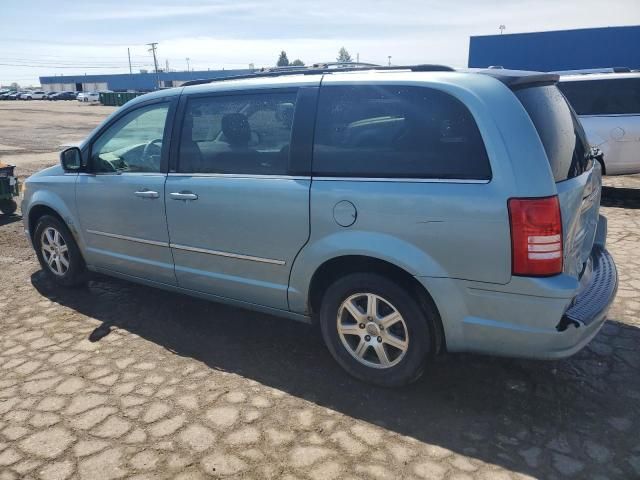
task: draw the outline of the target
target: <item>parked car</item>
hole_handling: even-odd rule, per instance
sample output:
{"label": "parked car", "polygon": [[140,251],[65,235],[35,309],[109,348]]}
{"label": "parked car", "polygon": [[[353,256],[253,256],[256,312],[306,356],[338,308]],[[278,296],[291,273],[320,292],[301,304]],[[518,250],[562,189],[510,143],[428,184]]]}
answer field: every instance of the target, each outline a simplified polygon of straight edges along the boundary
{"label": "parked car", "polygon": [[52,97],[56,95],[61,92],[52,91],[50,91],[46,93],[43,99],[50,100],[52,100]]}
{"label": "parked car", "polygon": [[32,100],[36,99],[39,100],[44,98],[46,94],[47,93],[41,90],[37,90],[35,91],[29,91],[25,92],[20,95],[20,99],[25,100]]}
{"label": "parked car", "polygon": [[590,144],[600,149],[603,153],[602,168],[605,175],[631,174],[640,173],[640,73],[605,73],[597,74],[562,76],[559,86],[575,110],[585,130]]}
{"label": "parked car", "polygon": [[9,97],[14,94],[16,94],[16,91],[14,90],[10,90],[8,91],[3,92],[5,93],[0,94],[0,100],[9,100]]}
{"label": "parked car", "polygon": [[80,284],[95,272],[320,325],[328,349],[342,367],[357,378],[380,385],[397,386],[416,380],[434,355],[442,350],[547,359],[569,356],[587,344],[601,328],[617,288],[616,268],[606,248],[606,219],[599,215],[601,172],[577,119],[555,84],[559,76],[497,69],[472,72],[434,66],[392,68],[310,69],[307,76],[277,71],[222,81],[188,82],[184,88],[164,90],[133,99],[112,115],[80,145],[61,152],[61,163],[28,178],[22,206],[25,230],[46,275],[61,287]]}
{"label": "parked car", "polygon": [[96,103],[100,101],[100,92],[96,91],[91,91],[93,92],[82,92],[78,95],[76,99],[81,102],[83,102]]}
{"label": "parked car", "polygon": [[21,97],[20,96],[25,92],[17,91],[15,92],[14,92],[9,95],[8,94],[7,100],[17,100]]}
{"label": "parked car", "polygon": [[70,91],[64,91],[50,97],[52,98],[50,99],[54,101],[63,100],[75,100],[76,98],[76,92]]}

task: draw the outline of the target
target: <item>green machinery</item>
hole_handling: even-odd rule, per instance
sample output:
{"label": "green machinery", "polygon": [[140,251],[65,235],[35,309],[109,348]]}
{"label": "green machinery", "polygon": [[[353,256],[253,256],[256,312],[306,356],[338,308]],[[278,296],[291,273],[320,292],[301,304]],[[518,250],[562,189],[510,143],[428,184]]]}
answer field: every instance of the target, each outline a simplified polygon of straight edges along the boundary
{"label": "green machinery", "polygon": [[14,174],[14,166],[6,165],[0,163],[0,212],[7,215],[13,214],[17,208],[17,203],[15,199],[19,195],[20,189],[20,185]]}

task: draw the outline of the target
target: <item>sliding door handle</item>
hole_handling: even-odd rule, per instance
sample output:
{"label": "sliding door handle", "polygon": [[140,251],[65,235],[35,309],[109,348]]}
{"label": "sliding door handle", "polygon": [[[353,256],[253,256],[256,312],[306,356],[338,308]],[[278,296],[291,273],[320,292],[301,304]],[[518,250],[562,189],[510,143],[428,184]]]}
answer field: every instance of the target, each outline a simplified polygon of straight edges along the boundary
{"label": "sliding door handle", "polygon": [[198,195],[190,192],[171,192],[173,193],[169,193],[169,197],[175,200],[196,200],[198,199]]}
{"label": "sliding door handle", "polygon": [[141,191],[137,191],[136,190],[135,195],[142,198],[150,198],[154,199],[159,198],[159,193],[155,191],[147,190],[143,190]]}

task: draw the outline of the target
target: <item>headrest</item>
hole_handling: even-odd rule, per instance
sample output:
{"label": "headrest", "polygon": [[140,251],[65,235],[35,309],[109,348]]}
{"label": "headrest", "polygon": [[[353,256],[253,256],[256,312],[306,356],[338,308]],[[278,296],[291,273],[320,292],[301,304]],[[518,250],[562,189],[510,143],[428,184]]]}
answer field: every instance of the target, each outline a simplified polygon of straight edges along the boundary
{"label": "headrest", "polygon": [[281,103],[277,105],[275,114],[277,120],[283,123],[286,127],[290,127],[293,123],[294,109],[294,103]]}
{"label": "headrest", "polygon": [[239,113],[230,113],[223,116],[221,121],[222,131],[228,143],[234,146],[246,146],[251,138],[251,133],[249,123],[246,115]]}

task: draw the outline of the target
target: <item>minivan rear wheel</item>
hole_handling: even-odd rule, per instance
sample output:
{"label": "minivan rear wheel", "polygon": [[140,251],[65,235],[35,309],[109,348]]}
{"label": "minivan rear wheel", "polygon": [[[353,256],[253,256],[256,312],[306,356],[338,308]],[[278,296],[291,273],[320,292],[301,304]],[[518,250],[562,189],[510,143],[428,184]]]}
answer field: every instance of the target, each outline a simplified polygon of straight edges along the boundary
{"label": "minivan rear wheel", "polygon": [[366,382],[387,387],[396,387],[416,381],[422,374],[432,346],[431,321],[415,299],[395,282],[381,275],[365,273],[354,273],[341,278],[332,284],[325,293],[320,310],[320,326],[325,343],[335,360],[351,375]]}
{"label": "minivan rear wheel", "polygon": [[71,233],[65,224],[55,216],[45,215],[38,220],[34,234],[33,240],[37,256],[43,270],[49,279],[60,286],[71,287],[77,286],[87,283],[87,270],[80,251]]}

